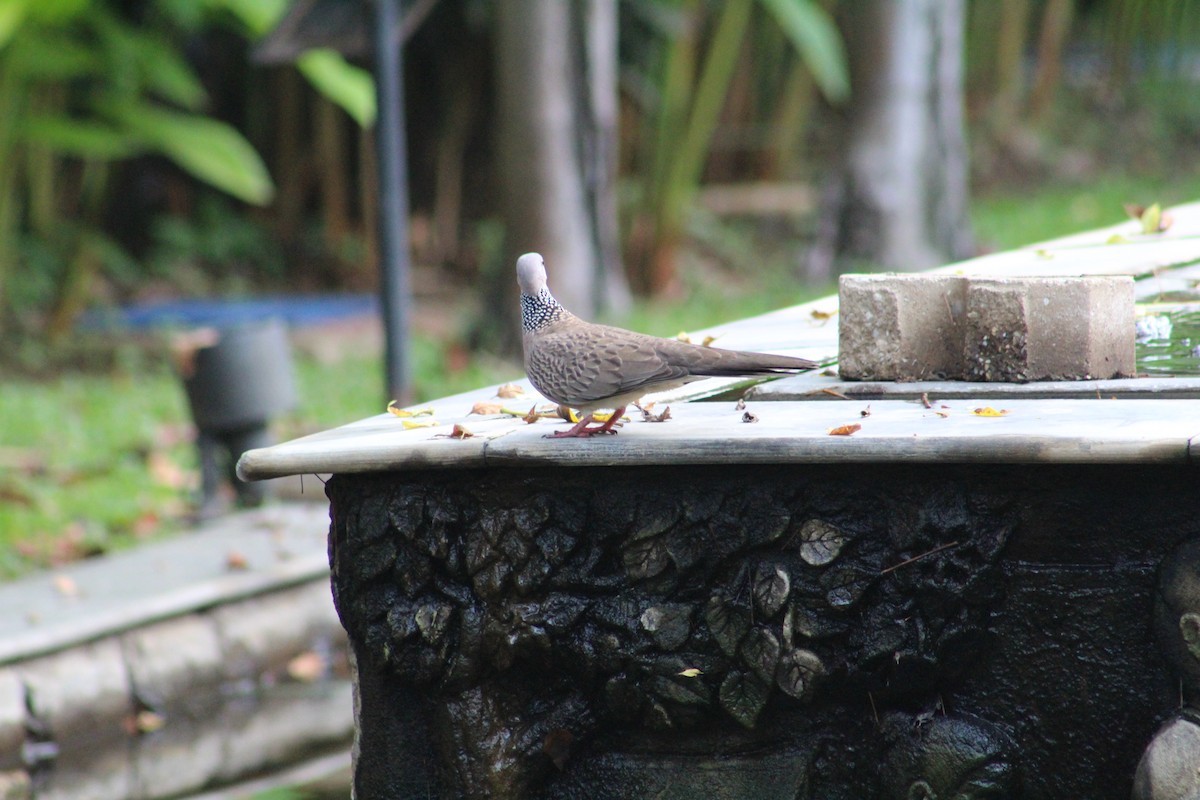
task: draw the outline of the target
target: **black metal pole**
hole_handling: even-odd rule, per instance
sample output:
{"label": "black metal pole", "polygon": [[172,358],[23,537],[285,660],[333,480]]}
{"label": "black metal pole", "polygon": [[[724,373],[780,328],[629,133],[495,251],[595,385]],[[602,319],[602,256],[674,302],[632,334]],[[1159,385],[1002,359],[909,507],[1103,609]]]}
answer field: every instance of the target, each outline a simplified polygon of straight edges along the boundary
{"label": "black metal pole", "polygon": [[410,309],[411,302],[408,235],[407,161],[402,76],[402,41],[397,37],[400,0],[374,0],[375,14],[374,36],[376,90],[378,110],[376,137],[379,170],[380,202],[379,236],[381,281],[380,291],[385,340],[386,388],[389,397],[404,405],[412,401],[411,370],[408,355]]}

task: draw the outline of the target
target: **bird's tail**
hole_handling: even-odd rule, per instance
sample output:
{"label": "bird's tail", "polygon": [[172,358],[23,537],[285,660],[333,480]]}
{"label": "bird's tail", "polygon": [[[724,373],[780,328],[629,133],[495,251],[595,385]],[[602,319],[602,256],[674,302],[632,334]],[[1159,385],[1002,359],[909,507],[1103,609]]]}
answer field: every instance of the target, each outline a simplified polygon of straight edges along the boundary
{"label": "bird's tail", "polygon": [[814,369],[820,365],[808,359],[789,356],[730,350],[692,345],[687,348],[684,360],[691,374],[715,377],[725,377],[785,374]]}

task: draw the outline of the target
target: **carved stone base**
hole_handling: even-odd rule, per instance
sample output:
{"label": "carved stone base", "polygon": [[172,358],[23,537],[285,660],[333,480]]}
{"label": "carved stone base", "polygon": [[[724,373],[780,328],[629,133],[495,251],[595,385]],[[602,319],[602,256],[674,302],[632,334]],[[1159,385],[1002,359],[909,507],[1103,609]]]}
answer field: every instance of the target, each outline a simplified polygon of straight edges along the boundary
{"label": "carved stone base", "polygon": [[335,599],[358,658],[360,732],[355,784],[358,800],[429,797],[596,798],[604,797],[819,798],[950,796],[960,790],[1005,797],[1128,797],[1139,755],[1179,694],[1155,646],[1152,625],[1154,569],[1171,546],[1200,532],[1199,474],[1174,468],[810,466],[730,467],[461,471],[337,476],[328,483]]}

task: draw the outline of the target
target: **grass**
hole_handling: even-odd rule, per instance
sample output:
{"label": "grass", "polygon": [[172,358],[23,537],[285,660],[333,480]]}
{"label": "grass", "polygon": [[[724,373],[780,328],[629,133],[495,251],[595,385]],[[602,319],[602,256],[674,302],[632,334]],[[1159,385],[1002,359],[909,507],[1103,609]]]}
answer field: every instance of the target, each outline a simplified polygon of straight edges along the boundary
{"label": "grass", "polygon": [[1082,184],[1053,183],[1034,191],[1011,189],[1000,190],[974,201],[972,218],[979,245],[991,250],[1006,250],[1074,233],[1117,224],[1127,219],[1124,204],[1150,205],[1158,201],[1165,207],[1200,198],[1200,180],[1195,176],[1177,175],[1160,179],[1116,174],[1100,176],[1096,179]]}
{"label": "grass", "polygon": [[[0,580],[32,570],[127,547],[149,538],[171,533],[186,525],[199,484],[189,411],[181,383],[168,365],[140,362],[136,370],[100,374],[74,373],[51,379],[9,379],[0,384]],[[379,413],[387,407],[379,359],[357,353],[328,364],[301,355],[296,362],[299,408],[275,423],[278,437],[289,438]],[[418,399],[430,399],[513,378],[520,366],[475,360],[455,372],[442,368],[442,346],[423,337],[414,343],[413,354]]]}
{"label": "grass", "polygon": [[[184,527],[199,483],[189,414],[180,383],[169,365],[145,356],[114,360],[112,367],[98,374],[78,371],[47,379],[8,379],[0,384],[0,580],[30,570],[125,547]],[[733,229],[704,245],[722,251],[716,261],[750,266],[717,268],[693,253],[683,270],[681,293],[672,299],[637,303],[630,316],[613,322],[666,337],[757,314],[834,292],[836,287],[798,287],[785,252],[764,256],[760,246]],[[1190,198],[1192,179],[1176,175],[1172,181],[1118,176],[1102,177],[1084,185],[1055,184],[1035,191],[997,191],[974,202],[974,225],[981,244],[988,249],[1005,249],[1122,221],[1124,202],[1173,204]],[[290,438],[383,412],[387,401],[378,357],[351,348],[332,363],[301,355],[296,363],[300,407],[276,423],[277,436]],[[417,402],[509,380],[521,374],[520,365],[468,357],[431,338],[417,337],[412,354]]]}

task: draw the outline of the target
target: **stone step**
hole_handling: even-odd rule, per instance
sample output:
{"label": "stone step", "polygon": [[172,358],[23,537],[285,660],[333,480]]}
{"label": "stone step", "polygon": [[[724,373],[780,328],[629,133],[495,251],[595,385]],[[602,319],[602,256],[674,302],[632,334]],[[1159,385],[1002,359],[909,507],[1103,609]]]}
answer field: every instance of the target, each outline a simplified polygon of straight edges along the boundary
{"label": "stone step", "polygon": [[0,585],[0,773],[32,775],[38,798],[164,798],[226,783],[310,756],[315,749],[344,746],[352,734],[352,706],[345,636],[332,605],[326,551],[328,512],[325,504],[295,503],[228,515],[179,537]]}

